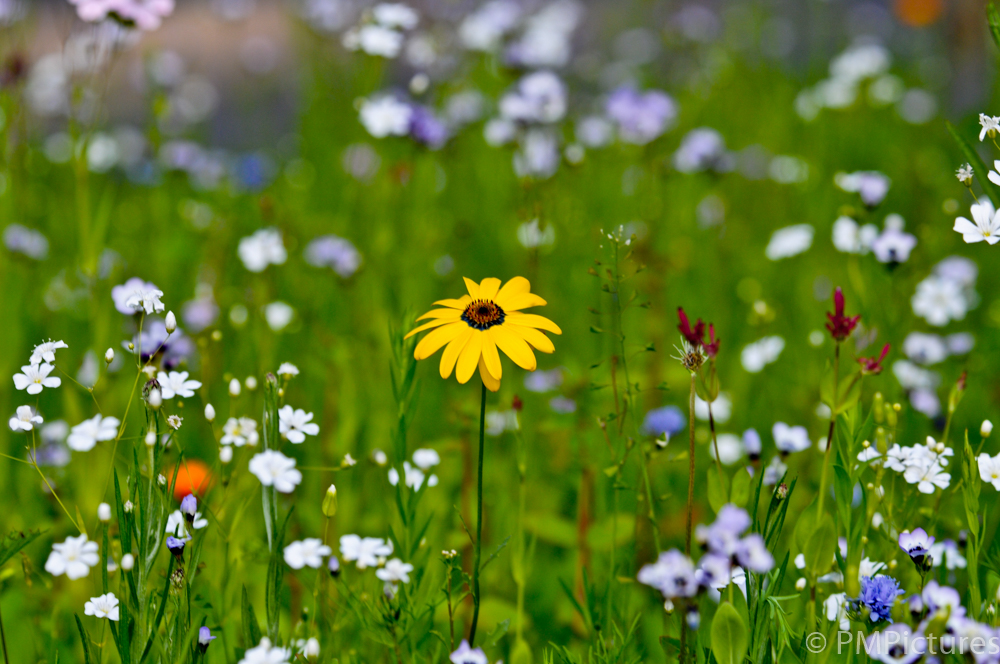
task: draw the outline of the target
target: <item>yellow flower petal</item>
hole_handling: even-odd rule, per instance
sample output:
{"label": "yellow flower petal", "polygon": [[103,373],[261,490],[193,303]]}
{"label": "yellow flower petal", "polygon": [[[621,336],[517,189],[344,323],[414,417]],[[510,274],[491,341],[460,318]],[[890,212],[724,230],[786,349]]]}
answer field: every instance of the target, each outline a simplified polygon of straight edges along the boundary
{"label": "yellow flower petal", "polygon": [[498,380],[502,378],[502,367],[497,347],[491,335],[488,332],[483,334],[482,354],[486,367],[494,378]]}
{"label": "yellow flower petal", "polygon": [[561,329],[553,322],[548,319],[538,315],[519,312],[512,312],[506,316],[506,320],[513,324],[518,325],[546,330],[555,334],[562,334]]}
{"label": "yellow flower petal", "polygon": [[546,300],[532,293],[524,293],[512,296],[506,299],[505,303],[500,305],[506,313],[536,306],[543,306],[547,304]]}
{"label": "yellow flower petal", "polygon": [[457,299],[445,299],[434,302],[434,304],[446,307],[463,310],[471,303],[471,297],[464,295]]}
{"label": "yellow flower petal", "polygon": [[455,366],[457,360],[460,354],[475,331],[473,328],[466,326],[466,329],[460,332],[459,335],[449,342],[442,355],[439,368],[440,374],[443,379],[449,378]]}
{"label": "yellow flower petal", "polygon": [[524,369],[531,371],[536,370],[537,362],[530,347],[523,338],[519,336],[506,324],[491,327],[487,332],[498,347],[519,366]]}
{"label": "yellow flower petal", "polygon": [[482,353],[483,333],[477,330],[473,330],[473,333],[466,345],[459,356],[456,368],[456,377],[459,383],[464,384],[468,382],[477,367]]}
{"label": "yellow flower petal", "polygon": [[470,297],[474,300],[479,298],[479,293],[480,289],[479,284],[473,281],[466,277],[463,277]]}
{"label": "yellow flower petal", "polygon": [[422,360],[432,355],[443,346],[447,343],[451,341],[461,333],[463,329],[469,328],[464,322],[454,322],[440,327],[439,327],[428,334],[418,343],[414,351],[414,357],[418,360]]}
{"label": "yellow flower petal", "polygon": [[486,366],[482,357],[481,356],[478,367],[481,377],[485,386],[492,392],[498,392],[500,385],[500,380],[492,376]]}
{"label": "yellow flower petal", "polygon": [[424,330],[455,322],[453,319],[440,319],[440,318],[419,326],[405,335],[404,340]]}
{"label": "yellow flower petal", "polygon": [[479,299],[490,300],[494,300],[500,287],[501,282],[498,278],[484,278],[480,284]]}
{"label": "yellow flower petal", "polygon": [[530,282],[524,277],[517,276],[509,280],[499,291],[494,298],[494,302],[506,309],[504,302],[512,296],[530,292]]}
{"label": "yellow flower petal", "polygon": [[438,309],[432,310],[418,317],[416,320],[421,320],[431,318],[460,319],[462,311],[452,308],[444,308],[442,309]]}
{"label": "yellow flower petal", "polygon": [[549,353],[553,353],[555,350],[553,343],[540,331],[536,329],[508,323],[501,326],[509,329],[513,333],[521,338],[540,352]]}

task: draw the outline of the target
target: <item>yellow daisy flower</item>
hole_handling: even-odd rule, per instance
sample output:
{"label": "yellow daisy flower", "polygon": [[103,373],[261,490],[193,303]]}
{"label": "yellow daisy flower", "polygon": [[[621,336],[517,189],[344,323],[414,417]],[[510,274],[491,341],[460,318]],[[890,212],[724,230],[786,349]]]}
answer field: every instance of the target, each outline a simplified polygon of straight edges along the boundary
{"label": "yellow daisy flower", "polygon": [[499,390],[502,370],[498,348],[524,370],[533,371],[538,366],[532,349],[547,353],[555,352],[553,344],[541,330],[561,335],[561,329],[547,318],[521,311],[528,308],[545,305],[545,300],[530,292],[530,283],[524,277],[514,277],[501,287],[500,279],[487,278],[478,284],[465,277],[468,294],[456,299],[448,299],[434,302],[444,308],[431,310],[416,320],[432,319],[408,333],[407,338],[422,331],[431,330],[416,346],[413,356],[418,360],[426,359],[444,347],[440,363],[440,376],[446,380],[454,369],[458,383],[466,384],[478,367],[484,384],[491,392]]}

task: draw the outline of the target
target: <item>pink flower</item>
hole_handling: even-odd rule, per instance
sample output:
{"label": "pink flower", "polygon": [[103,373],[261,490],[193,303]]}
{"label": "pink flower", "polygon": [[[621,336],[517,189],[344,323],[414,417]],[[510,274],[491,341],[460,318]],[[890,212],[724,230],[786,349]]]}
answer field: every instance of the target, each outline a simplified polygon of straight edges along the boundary
{"label": "pink flower", "polygon": [[142,30],[151,31],[159,28],[163,18],[170,15],[174,10],[175,0],[69,0],[70,3],[76,5],[78,15],[83,21],[94,22],[110,18],[126,25],[135,27]]}

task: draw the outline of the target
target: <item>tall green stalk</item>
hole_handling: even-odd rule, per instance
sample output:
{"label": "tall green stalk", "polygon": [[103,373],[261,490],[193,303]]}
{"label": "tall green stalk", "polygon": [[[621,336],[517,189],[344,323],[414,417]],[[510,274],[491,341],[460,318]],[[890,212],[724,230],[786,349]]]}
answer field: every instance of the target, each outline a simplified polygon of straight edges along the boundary
{"label": "tall green stalk", "polygon": [[474,646],[481,601],[480,584],[480,572],[483,514],[483,467],[486,405],[487,389],[484,382],[482,388],[479,439],[477,489],[477,517],[476,536],[474,548],[473,591],[474,610],[469,639],[470,646]]}

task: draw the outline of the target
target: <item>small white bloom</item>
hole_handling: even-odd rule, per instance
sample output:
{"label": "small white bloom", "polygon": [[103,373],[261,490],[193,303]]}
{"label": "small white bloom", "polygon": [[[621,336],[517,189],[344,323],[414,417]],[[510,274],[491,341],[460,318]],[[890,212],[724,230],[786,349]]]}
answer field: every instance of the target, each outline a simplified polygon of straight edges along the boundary
{"label": "small white bloom", "polygon": [[223,435],[219,442],[223,445],[234,445],[237,447],[241,447],[245,445],[256,446],[259,440],[259,435],[257,431],[257,424],[253,419],[245,417],[239,418],[229,418],[223,427]]}
{"label": "small white bloom", "polygon": [[[180,510],[176,510],[168,516],[165,532],[178,538],[187,540],[190,536],[187,530],[187,523],[184,515]],[[209,521],[203,517],[202,512],[196,512],[191,525],[194,530],[198,530],[207,527]]]}
{"label": "small white bloom", "polygon": [[208,422],[214,422],[216,415],[215,409],[211,403],[205,405],[204,412],[204,416]]}
{"label": "small white bloom", "polygon": [[366,537],[362,538],[355,534],[351,534],[340,537],[340,549],[343,560],[349,562],[354,561],[359,569],[364,569],[368,567],[374,567],[378,565],[378,559],[390,556],[393,552],[393,547],[391,543],[379,538]]}
{"label": "small white bloom", "polygon": [[980,431],[980,435],[984,438],[989,437],[993,429],[992,423],[988,420],[984,420],[981,425]]}
{"label": "small white bloom", "polygon": [[422,448],[415,451],[412,456],[414,464],[421,470],[427,470],[440,463],[440,457],[436,450],[428,448]]}
{"label": "small white bloom", "polygon": [[[977,203],[971,205],[971,213],[973,221],[963,217],[956,218],[953,229],[962,235],[965,243],[975,243],[985,241],[991,245],[1000,242],[1000,217],[990,201],[985,197]],[[990,171],[989,177],[992,182],[1000,185],[1000,175],[995,171]],[[1000,170],[1000,161],[996,161],[996,167]]]}
{"label": "small white bloom", "polygon": [[62,543],[53,544],[53,549],[46,562],[44,569],[54,576],[66,575],[69,579],[74,580],[87,576],[91,568],[99,564],[98,543],[89,541],[87,535],[83,534],[77,537],[69,537]]}
{"label": "small white bloom", "polygon": [[134,291],[125,301],[125,306],[136,312],[144,311],[147,315],[164,311],[165,307],[161,300],[163,293],[161,290],[141,288]]}
{"label": "small white bloom", "polygon": [[117,435],[120,422],[117,418],[97,415],[73,427],[67,440],[67,444],[73,451],[84,452],[91,450],[98,441],[106,441],[114,439]]}
{"label": "small white bloom", "polygon": [[258,384],[256,377],[251,375],[247,377],[244,381],[245,388],[249,391],[253,391],[257,388]]}
{"label": "small white bloom", "polygon": [[319,435],[319,425],[311,421],[314,413],[307,413],[302,409],[293,409],[290,405],[286,405],[279,410],[279,430],[281,435],[293,443],[298,444],[304,442],[306,435]]}
{"label": "small white bloom", "polygon": [[99,520],[102,522],[107,522],[111,520],[112,514],[110,505],[105,502],[101,502],[98,506],[97,512]]}
{"label": "small white bloom", "polygon": [[938,327],[942,327],[952,320],[959,320],[964,319],[969,305],[964,294],[961,284],[954,280],[935,275],[931,275],[919,283],[916,291],[911,300],[911,306],[915,314],[922,317],[931,325]]}
{"label": "small white bloom", "polygon": [[244,657],[239,662],[239,664],[289,664],[292,657],[292,653],[290,649],[273,646],[271,642],[267,637],[263,637],[259,645],[249,649],[244,653]]}
{"label": "small white bloom", "polygon": [[168,334],[172,334],[177,328],[177,323],[175,315],[172,311],[168,311],[165,317],[165,328]]}
{"label": "small white bloom", "polygon": [[360,110],[360,121],[368,132],[375,138],[384,138],[392,135],[403,136],[408,134],[413,111],[410,105],[400,101],[390,94],[371,99],[367,99],[362,102]]}
{"label": "small white bloom", "polygon": [[394,558],[386,562],[384,567],[376,571],[377,578],[388,583],[408,583],[410,579],[409,574],[414,568],[412,564],[402,562],[399,558]]}
{"label": "small white bloom", "polygon": [[39,425],[43,423],[43,418],[36,414],[32,406],[24,405],[16,408],[16,415],[9,420],[9,426],[12,431],[31,431],[35,425]]}
{"label": "small white bloom", "polygon": [[397,28],[407,30],[415,28],[419,20],[419,16],[415,10],[405,4],[397,3],[383,3],[373,7],[373,17],[377,23],[387,28]]}
{"label": "small white bloom", "polygon": [[779,336],[769,336],[747,345],[741,350],[741,363],[745,370],[751,373],[758,373],[766,366],[776,361],[785,347],[785,340]]}
{"label": "small white bloom", "polygon": [[293,542],[284,548],[284,560],[291,568],[297,570],[307,566],[316,569],[323,565],[323,557],[331,555],[332,549],[317,538],[308,538],[303,540]]}
{"label": "small white bloom", "polygon": [[265,486],[274,486],[275,490],[282,493],[291,493],[302,480],[302,473],[295,468],[297,461],[273,450],[266,450],[255,455],[249,462],[249,469],[260,481]]}
{"label": "small white bloom", "polygon": [[121,568],[125,571],[129,571],[133,569],[134,565],[134,556],[129,553],[123,555],[121,561]]}
{"label": "small white bloom", "polygon": [[1000,117],[993,117],[980,113],[979,116],[979,120],[982,128],[978,140],[983,141],[987,135],[994,137],[999,130],[1000,132]]}
{"label": "small white bloom", "polygon": [[119,619],[119,602],[113,593],[109,593],[93,598],[85,604],[85,615],[108,619],[117,622]]}
{"label": "small white bloom", "polygon": [[299,369],[293,364],[284,361],[279,367],[276,374],[288,379],[300,374]]}
{"label": "small white bloom", "polygon": [[973,168],[968,162],[956,170],[956,178],[965,185],[971,185],[974,174]]}
{"label": "small white bloom", "polygon": [[110,364],[114,361],[115,355],[113,348],[108,348],[106,352],[104,357],[106,364]]}
{"label": "small white bloom", "polygon": [[981,478],[985,482],[992,484],[995,489],[1000,491],[1000,455],[992,457],[985,453],[981,453],[977,459]]}
{"label": "small white bloom", "polygon": [[842,252],[856,254],[865,254],[869,252],[873,243],[878,236],[878,228],[871,223],[860,227],[855,220],[846,216],[841,216],[834,222],[832,240],[836,249]]}
{"label": "small white bloom", "polygon": [[31,364],[21,367],[21,373],[13,375],[13,379],[16,390],[26,390],[28,394],[34,395],[40,393],[44,387],[55,388],[61,386],[61,379],[58,377],[48,377],[55,367],[51,364],[47,363],[41,364]]}
{"label": "small white bloom", "polygon": [[[295,312],[294,308],[282,301],[276,301],[268,304],[264,307],[264,317],[270,328],[275,332],[279,332],[288,326],[294,318]],[[252,381],[257,381],[254,377]]]}
{"label": "small white bloom", "polygon": [[277,229],[271,228],[257,230],[253,235],[241,239],[238,248],[238,254],[245,267],[252,272],[258,273],[263,271],[270,265],[283,265],[287,258],[287,253],[283,244],[281,234]]}
{"label": "small white bloom", "polygon": [[233,377],[229,384],[229,393],[231,397],[237,397],[240,395],[242,388],[241,384],[239,380]]}
{"label": "small white bloom", "polygon": [[34,349],[29,359],[29,364],[39,364],[43,362],[50,363],[55,363],[55,351],[59,349],[64,349],[69,347],[62,341],[54,341],[50,340],[34,347]]}
{"label": "small white bloom", "polygon": [[222,464],[227,464],[232,461],[233,455],[233,447],[226,445],[220,447],[219,454],[219,459]]}
{"label": "small white bloom", "polygon": [[350,453],[345,453],[343,461],[343,465],[346,467],[353,467],[358,462],[352,457]]}
{"label": "small white bloom", "polygon": [[147,402],[150,407],[155,410],[158,410],[162,405],[163,398],[161,390],[153,388],[149,393],[147,398]]}
{"label": "small white bloom", "polygon": [[773,233],[764,254],[771,260],[775,261],[801,254],[810,248],[813,240],[814,228],[808,224],[798,224],[779,229]]}
{"label": "small white bloom", "polygon": [[200,389],[203,384],[199,381],[188,379],[189,373],[172,371],[168,373],[160,371],[156,380],[160,383],[160,391],[162,399],[170,399],[176,396],[186,398],[194,397],[194,390]]}
{"label": "small white bloom", "polygon": [[307,659],[315,659],[319,657],[320,653],[320,645],[318,640],[314,637],[311,637],[306,640],[298,640],[297,646],[302,655]]}

